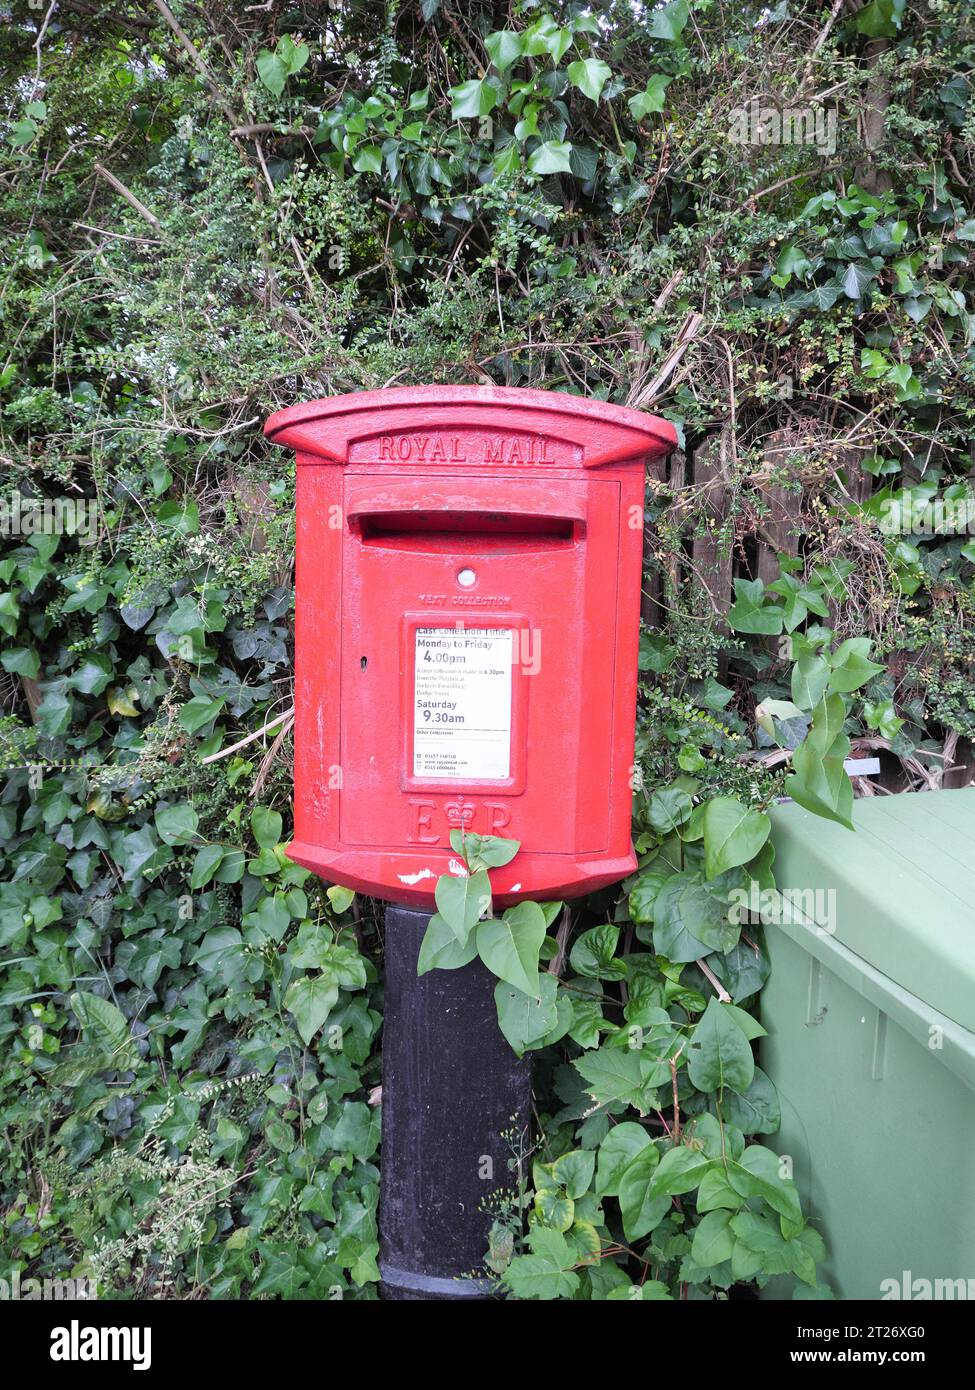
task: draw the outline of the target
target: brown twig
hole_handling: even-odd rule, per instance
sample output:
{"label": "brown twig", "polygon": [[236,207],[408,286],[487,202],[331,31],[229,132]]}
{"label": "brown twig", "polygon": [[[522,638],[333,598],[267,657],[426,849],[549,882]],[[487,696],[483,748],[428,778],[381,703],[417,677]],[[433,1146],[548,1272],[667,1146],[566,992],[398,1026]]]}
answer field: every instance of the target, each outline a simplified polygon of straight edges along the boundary
{"label": "brown twig", "polygon": [[556,936],[557,949],[555,955],[549,965],[548,972],[559,978],[565,962],[567,944],[571,929],[572,921],[570,908],[566,905],[563,910]]}
{"label": "brown twig", "polygon": [[685,352],[697,336],[704,321],[704,315],[692,311],[686,317],[677,334],[674,345],[655,377],[645,389],[640,390],[638,399],[626,401],[633,408],[642,409],[653,402],[674,372]]}
{"label": "brown twig", "polygon": [[171,30],[192,62],[205,86],[234,127],[238,124],[236,118],[196,47],[185,32],[164,0],[153,0],[153,4],[167,25]]}
{"label": "brown twig", "polygon": [[826,42],[846,0],[834,0],[833,6],[825,24],[811,48],[796,95],[801,97],[814,68],[816,58]]}
{"label": "brown twig", "polygon": [[230,129],[229,134],[231,138],[240,139],[250,139],[262,135],[278,135],[282,137],[298,135],[310,138],[315,132],[312,127],[305,125],[281,130],[281,123],[263,122],[259,123],[241,125]]}
{"label": "brown twig", "polygon": [[262,790],[270,769],[281,745],[295,723],[293,713],[276,735],[263,758],[251,788],[251,800],[257,799]]}
{"label": "brown twig", "polygon": [[261,729],[250,734],[233,745],[205,757],[200,761],[205,764],[211,763],[226,757],[252,742],[285,721],[294,719],[294,709],[293,707],[272,720],[268,721]]}
{"label": "brown twig", "polygon": [[158,218],[141,201],[137,196],[113,174],[96,161],[93,166],[97,174],[111,186],[157,233],[161,233],[162,227]]}
{"label": "brown twig", "polygon": [[715,990],[721,1002],[732,1002],[731,996],[707,965],[703,959],[698,959],[696,963]]}

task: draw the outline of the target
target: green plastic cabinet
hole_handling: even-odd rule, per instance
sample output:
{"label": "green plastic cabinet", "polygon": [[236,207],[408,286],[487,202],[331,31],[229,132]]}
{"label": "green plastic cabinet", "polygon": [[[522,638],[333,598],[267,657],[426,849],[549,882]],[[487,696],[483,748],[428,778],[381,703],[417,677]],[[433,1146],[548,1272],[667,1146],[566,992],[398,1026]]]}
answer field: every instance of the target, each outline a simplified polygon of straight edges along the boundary
{"label": "green plastic cabinet", "polygon": [[[773,972],[762,994],[762,1064],[781,1094],[782,1124],[769,1146],[793,1160],[793,1171],[810,1214],[828,1245],[823,1277],[839,1299],[975,1298],[975,789],[862,799],[855,804],[855,833],[785,803],[772,812],[777,895],[761,899]],[[762,1296],[788,1296],[774,1280]]]}

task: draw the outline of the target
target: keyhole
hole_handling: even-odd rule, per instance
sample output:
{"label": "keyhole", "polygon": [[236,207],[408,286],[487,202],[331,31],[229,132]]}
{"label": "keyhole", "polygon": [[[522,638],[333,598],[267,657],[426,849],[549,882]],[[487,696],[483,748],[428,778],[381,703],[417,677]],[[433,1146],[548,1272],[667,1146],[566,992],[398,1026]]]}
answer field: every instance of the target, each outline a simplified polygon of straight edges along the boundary
{"label": "keyhole", "polygon": [[367,657],[363,655],[360,659],[360,669],[364,671],[367,667]]}

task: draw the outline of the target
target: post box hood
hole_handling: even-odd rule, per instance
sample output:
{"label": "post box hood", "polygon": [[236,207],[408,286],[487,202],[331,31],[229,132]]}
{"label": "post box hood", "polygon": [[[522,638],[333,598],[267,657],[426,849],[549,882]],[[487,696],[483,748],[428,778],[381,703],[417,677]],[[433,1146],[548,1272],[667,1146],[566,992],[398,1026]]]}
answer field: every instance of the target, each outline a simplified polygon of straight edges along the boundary
{"label": "post box hood", "polygon": [[296,449],[299,464],[314,459],[343,464],[349,462],[349,444],[381,432],[385,434],[425,429],[441,432],[452,427],[510,431],[535,436],[551,436],[575,447],[578,467],[593,468],[643,456],[656,457],[670,453],[677,445],[676,430],[668,421],[632,409],[569,394],[531,389],[460,385],[393,388],[314,400],[277,412],[266,421],[265,433],[271,441]]}

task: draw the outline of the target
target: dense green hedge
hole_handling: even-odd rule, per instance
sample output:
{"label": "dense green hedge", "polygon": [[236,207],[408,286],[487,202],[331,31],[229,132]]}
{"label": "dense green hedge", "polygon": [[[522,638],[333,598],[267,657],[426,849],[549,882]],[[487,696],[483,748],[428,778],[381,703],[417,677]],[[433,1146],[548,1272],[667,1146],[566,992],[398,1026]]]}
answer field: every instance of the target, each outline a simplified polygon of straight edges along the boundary
{"label": "dense green hedge", "polygon": [[[415,381],[488,381],[582,393],[664,413],[679,423],[686,452],[648,501],[647,612],[660,626],[645,636],[635,833],[644,863],[637,880],[561,916],[544,951],[563,981],[535,1023],[541,1136],[511,1139],[535,1201],[528,1247],[516,1203],[499,1200],[490,1263],[516,1297],[714,1297],[736,1282],[788,1270],[816,1297],[820,1243],[787,1176],[744,1138],[774,1132],[778,1100],[754,1063],[748,1014],[717,1000],[716,980],[747,1010],[766,973],[760,927],[729,933],[719,910],[736,884],[771,871],[753,819],[736,863],[707,859],[706,806],[762,816],[790,768],[767,749],[807,737],[789,788],[828,814],[849,815],[841,752],[849,735],[879,742],[918,779],[936,780],[939,755],[973,732],[974,549],[959,521],[932,529],[936,501],[967,506],[972,408],[972,13],[963,0],[732,6],[689,0],[656,7],[454,3],[244,6],[63,3],[52,11],[17,2],[0,38],[8,82],[0,183],[4,260],[0,415],[7,517],[16,495],[98,501],[72,534],[5,533],[0,568],[3,793],[0,797],[0,1076],[2,1264],[28,1275],[94,1274],[106,1296],[375,1296],[381,933],[375,909],[289,865],[293,467],[260,434],[268,411],[313,396]],[[734,606],[702,585],[695,542],[710,540],[736,560]],[[770,535],[798,556],[762,581],[755,557]],[[703,465],[717,455],[724,503],[716,516]],[[707,1050],[736,1059],[722,1096]]]}

